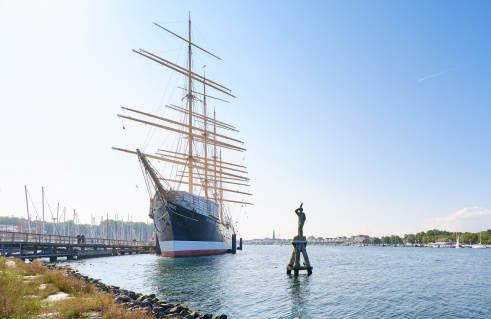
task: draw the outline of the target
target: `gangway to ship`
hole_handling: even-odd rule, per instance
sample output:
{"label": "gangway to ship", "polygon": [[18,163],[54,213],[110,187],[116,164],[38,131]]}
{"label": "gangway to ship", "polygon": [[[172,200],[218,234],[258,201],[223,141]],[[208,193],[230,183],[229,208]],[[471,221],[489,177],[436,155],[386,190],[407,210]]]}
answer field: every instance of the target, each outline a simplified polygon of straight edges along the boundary
{"label": "gangway to ship", "polygon": [[86,238],[54,235],[27,233],[0,231],[1,256],[32,260],[36,258],[48,258],[52,262],[56,261],[58,257],[65,257],[69,260],[87,258],[133,254],[151,253],[155,251],[155,241],[132,241],[111,239],[93,238]]}

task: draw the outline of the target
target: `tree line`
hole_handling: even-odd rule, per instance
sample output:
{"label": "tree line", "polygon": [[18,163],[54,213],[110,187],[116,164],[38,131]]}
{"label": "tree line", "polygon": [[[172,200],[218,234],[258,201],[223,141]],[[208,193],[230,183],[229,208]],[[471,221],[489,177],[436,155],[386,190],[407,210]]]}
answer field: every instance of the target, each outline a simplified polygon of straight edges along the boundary
{"label": "tree line", "polygon": [[378,245],[382,244],[391,245],[402,244],[404,243],[404,239],[399,236],[384,236],[380,238],[376,237],[375,237],[368,239],[366,239],[362,242],[365,244],[373,244]]}
{"label": "tree line", "polygon": [[[385,236],[380,238],[376,237],[364,240],[363,243],[368,244],[373,244],[377,245],[382,244],[390,245],[407,243],[416,244],[424,244],[433,243],[442,238],[449,238],[454,244],[456,241],[456,233],[434,229],[426,232],[422,231],[415,234],[405,234],[404,237],[396,236]],[[458,233],[459,237],[460,237],[459,242],[463,244],[475,244],[480,242],[480,233],[475,233],[465,232],[463,233]],[[491,244],[491,228],[486,231],[481,232],[482,240],[482,244]]]}
{"label": "tree line", "polygon": [[[445,238],[451,239],[452,242],[456,242],[456,233],[454,232],[443,231],[434,229],[435,230],[429,230],[426,232],[422,231],[418,233],[414,234],[409,234],[405,235],[407,242],[414,244],[415,243],[425,244],[427,243],[434,242],[438,239]],[[474,244],[479,243],[480,239],[480,233],[463,232],[465,233],[457,233],[460,238],[458,242],[468,244]],[[491,244],[491,229],[481,232],[482,239],[482,243],[487,244]]]}

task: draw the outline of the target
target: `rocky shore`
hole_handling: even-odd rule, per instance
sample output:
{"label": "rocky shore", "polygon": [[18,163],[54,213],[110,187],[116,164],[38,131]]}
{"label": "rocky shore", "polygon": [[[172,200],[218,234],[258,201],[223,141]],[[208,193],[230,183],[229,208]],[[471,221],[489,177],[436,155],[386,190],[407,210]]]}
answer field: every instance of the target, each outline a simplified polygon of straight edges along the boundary
{"label": "rocky shore", "polygon": [[59,266],[50,264],[46,266],[51,270],[60,270],[65,271],[69,275],[88,284],[92,285],[97,289],[114,296],[114,301],[124,306],[129,312],[142,310],[148,314],[156,318],[190,319],[226,319],[227,315],[218,315],[214,317],[212,314],[200,314],[200,309],[190,310],[187,306],[180,304],[171,304],[157,298],[155,294],[145,295],[126,290],[116,286],[103,284],[99,279],[95,279],[80,273],[75,269],[73,269],[69,266]]}

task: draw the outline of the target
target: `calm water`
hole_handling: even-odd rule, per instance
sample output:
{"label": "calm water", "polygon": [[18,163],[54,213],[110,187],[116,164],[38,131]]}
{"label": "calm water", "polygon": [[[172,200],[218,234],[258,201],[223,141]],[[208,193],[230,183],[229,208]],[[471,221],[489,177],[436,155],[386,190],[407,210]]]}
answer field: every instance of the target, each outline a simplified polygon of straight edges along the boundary
{"label": "calm water", "polygon": [[209,257],[174,259],[150,255],[107,257],[69,263],[89,276],[102,279],[104,283],[147,294],[155,293],[160,299],[170,302],[182,302],[193,308],[200,308],[204,313],[227,314],[232,318],[491,318],[491,249],[460,249],[361,247],[324,247],[308,246],[309,257],[314,268],[313,275],[288,276],[285,269],[292,252],[292,246],[244,246],[244,250],[234,255],[229,254]]}

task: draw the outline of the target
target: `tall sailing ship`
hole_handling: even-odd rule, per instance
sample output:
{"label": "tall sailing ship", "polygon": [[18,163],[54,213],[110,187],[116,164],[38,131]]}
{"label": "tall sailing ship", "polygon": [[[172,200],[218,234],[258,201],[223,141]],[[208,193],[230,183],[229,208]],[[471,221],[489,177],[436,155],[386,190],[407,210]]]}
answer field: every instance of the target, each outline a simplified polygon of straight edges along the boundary
{"label": "tall sailing ship", "polygon": [[[166,117],[129,108],[123,107],[124,115],[117,115],[123,119],[136,122],[164,130],[175,138],[175,146],[156,150],[155,154],[144,153],[138,149],[134,151],[120,148],[112,149],[138,156],[149,192],[150,200],[149,218],[153,219],[161,252],[164,256],[175,257],[203,256],[225,253],[232,250],[232,243],[236,230],[231,215],[231,207],[238,206],[253,205],[236,196],[251,195],[242,189],[249,186],[244,166],[221,157],[222,153],[245,152],[242,141],[226,136],[226,131],[238,132],[234,126],[218,120],[214,110],[212,116],[206,101],[211,100],[218,103],[230,103],[221,97],[210,96],[208,91],[234,98],[230,89],[200,74],[194,66],[193,51],[198,50],[214,58],[219,58],[191,41],[191,19],[188,23],[188,39],[182,37],[154,22],[157,27],[182,40],[187,46],[187,55],[186,68],[145,50],[132,50],[137,54],[177,73],[184,76],[185,80],[181,88],[180,105],[170,104],[165,106],[176,116]],[[151,159],[171,165],[161,172],[151,163]]]}

